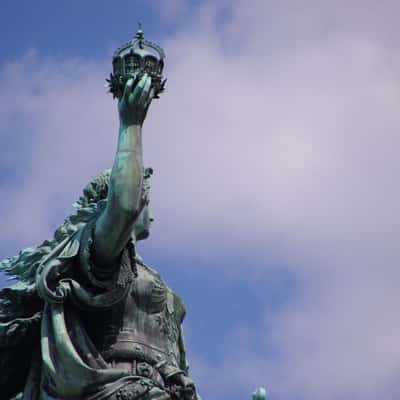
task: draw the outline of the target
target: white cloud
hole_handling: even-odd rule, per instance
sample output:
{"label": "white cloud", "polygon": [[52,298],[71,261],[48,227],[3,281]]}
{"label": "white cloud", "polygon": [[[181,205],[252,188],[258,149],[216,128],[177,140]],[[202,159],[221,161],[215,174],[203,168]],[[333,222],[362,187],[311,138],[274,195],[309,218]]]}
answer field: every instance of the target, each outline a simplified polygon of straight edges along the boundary
{"label": "white cloud", "polygon": [[[208,392],[229,394],[266,381],[278,398],[336,399],[340,398],[373,399],[382,393],[393,397],[400,358],[397,342],[400,332],[397,317],[399,266],[399,191],[396,177],[400,169],[399,146],[400,64],[395,40],[397,2],[363,3],[369,11],[361,10],[359,2],[325,4],[309,1],[309,7],[273,6],[259,0],[201,7],[167,43],[168,89],[161,99],[153,104],[145,128],[145,159],[155,167],[153,202],[158,222],[152,239],[158,248],[178,254],[187,251],[203,256],[206,247],[211,255],[221,247],[249,252],[276,244],[300,278],[295,304],[277,310],[266,308],[262,331],[254,331],[238,322],[238,331],[226,340],[226,360],[211,367],[203,357],[192,365]],[[6,187],[7,201],[0,209],[3,226],[0,238],[20,245],[43,240],[91,176],[111,163],[116,139],[116,118],[111,99],[105,96],[101,81],[109,67],[80,61],[41,61],[32,54],[16,65],[3,67],[1,101],[1,141],[8,141],[6,135],[15,135],[15,156],[4,159],[11,166],[18,161],[19,185]],[[242,272],[265,279],[269,265],[254,265]],[[257,352],[246,342],[258,344]],[[220,383],[214,376],[225,377]],[[25,224],[35,229],[21,229]]]}
{"label": "white cloud", "polygon": [[39,243],[49,235],[54,227],[54,217],[70,212],[72,203],[77,198],[86,182],[100,169],[109,166],[104,161],[109,154],[108,150],[116,141],[111,99],[104,95],[105,89],[102,82],[102,66],[77,60],[58,61],[40,60],[36,52],[31,52],[20,61],[3,66],[1,80],[3,89],[0,96],[0,102],[4,112],[0,124],[1,140],[6,144],[10,142],[2,160],[3,168],[17,171],[18,178],[16,183],[5,176],[2,185],[7,194],[7,201],[3,202],[0,212],[4,228],[2,235],[11,239],[17,246]]}

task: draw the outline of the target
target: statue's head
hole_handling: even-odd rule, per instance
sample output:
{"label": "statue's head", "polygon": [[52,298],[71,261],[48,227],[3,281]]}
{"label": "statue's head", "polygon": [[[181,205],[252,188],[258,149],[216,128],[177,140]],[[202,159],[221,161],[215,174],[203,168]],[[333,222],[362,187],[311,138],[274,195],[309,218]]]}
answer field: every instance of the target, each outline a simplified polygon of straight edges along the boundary
{"label": "statue's head", "polygon": [[130,78],[134,79],[142,74],[147,73],[151,78],[154,91],[154,98],[157,98],[159,93],[164,90],[165,81],[162,75],[164,64],[165,52],[159,45],[145,39],[140,25],[136,34],[132,40],[122,45],[114,52],[112,60],[113,72],[107,80],[110,92],[113,94],[113,97],[121,98],[124,90],[125,84]]}

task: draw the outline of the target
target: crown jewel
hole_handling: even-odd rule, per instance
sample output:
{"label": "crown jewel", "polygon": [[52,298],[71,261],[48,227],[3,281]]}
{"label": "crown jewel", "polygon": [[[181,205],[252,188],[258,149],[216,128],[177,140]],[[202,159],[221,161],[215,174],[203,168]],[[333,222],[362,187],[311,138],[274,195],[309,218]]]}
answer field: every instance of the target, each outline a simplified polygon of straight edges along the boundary
{"label": "crown jewel", "polygon": [[154,89],[154,97],[158,99],[158,94],[164,90],[165,81],[162,76],[164,64],[165,54],[164,50],[157,44],[148,40],[144,39],[144,36],[140,22],[138,30],[132,40],[117,48],[112,57],[113,72],[107,80],[110,91],[114,97],[121,97],[124,89],[125,84],[128,79],[140,77],[144,72],[152,77],[152,86]]}

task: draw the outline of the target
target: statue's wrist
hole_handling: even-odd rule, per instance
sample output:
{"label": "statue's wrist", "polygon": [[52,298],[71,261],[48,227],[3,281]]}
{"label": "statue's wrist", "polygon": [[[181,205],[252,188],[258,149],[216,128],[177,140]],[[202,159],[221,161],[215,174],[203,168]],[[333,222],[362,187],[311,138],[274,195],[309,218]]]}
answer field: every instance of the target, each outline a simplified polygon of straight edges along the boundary
{"label": "statue's wrist", "polygon": [[120,121],[120,125],[119,130],[120,132],[124,131],[128,131],[134,133],[140,134],[142,130],[142,123],[137,122],[133,121],[128,121],[130,122],[124,121]]}
{"label": "statue's wrist", "polygon": [[133,126],[142,126],[144,121],[144,117],[143,119],[141,116],[134,113],[129,114],[131,115],[119,115],[120,126],[126,127]]}

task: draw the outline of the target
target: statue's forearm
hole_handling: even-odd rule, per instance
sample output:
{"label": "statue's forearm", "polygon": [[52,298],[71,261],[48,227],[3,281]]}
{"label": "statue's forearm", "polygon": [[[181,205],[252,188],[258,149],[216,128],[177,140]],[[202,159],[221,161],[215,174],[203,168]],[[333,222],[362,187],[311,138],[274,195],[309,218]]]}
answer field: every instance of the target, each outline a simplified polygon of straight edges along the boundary
{"label": "statue's forearm", "polygon": [[130,126],[121,126],[119,132],[118,145],[110,180],[106,207],[96,223],[94,239],[94,250],[96,261],[104,265],[110,264],[118,257],[125,246],[130,236],[135,218],[139,211],[142,186],[143,173],[141,125],[132,125]]}
{"label": "statue's forearm", "polygon": [[137,214],[139,206],[143,174],[142,147],[141,125],[132,125],[127,127],[123,126],[120,127],[117,151],[111,175],[108,196],[108,204],[107,208],[111,208],[127,217]]}

